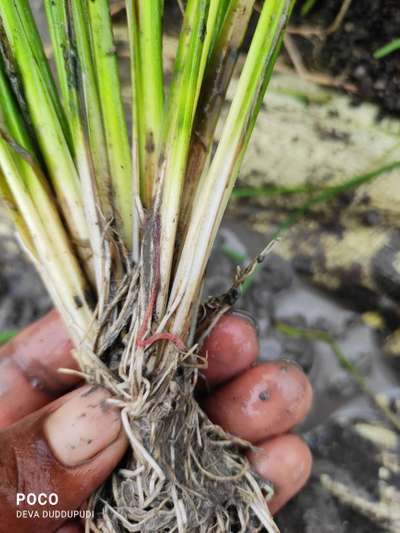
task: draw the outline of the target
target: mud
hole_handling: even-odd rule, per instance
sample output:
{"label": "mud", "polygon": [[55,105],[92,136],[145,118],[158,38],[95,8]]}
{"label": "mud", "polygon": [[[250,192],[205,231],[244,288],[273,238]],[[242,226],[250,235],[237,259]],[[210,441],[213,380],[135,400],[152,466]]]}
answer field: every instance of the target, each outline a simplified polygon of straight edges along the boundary
{"label": "mud", "polygon": [[[297,429],[311,447],[315,461],[311,479],[303,491],[278,515],[278,523],[284,533],[364,533],[372,531],[397,531],[398,524],[385,523],[374,515],[381,509],[385,483],[395,495],[389,506],[391,513],[398,504],[400,482],[397,467],[385,482],[380,478],[383,472],[382,441],[374,445],[354,428],[361,422],[375,435],[388,431],[395,443],[394,455],[400,451],[400,440],[388,423],[360,390],[352,377],[340,365],[331,347],[324,342],[286,336],[276,327],[280,322],[299,328],[324,330],[335,339],[342,352],[365,377],[372,392],[388,395],[395,404],[399,394],[398,383],[386,363],[378,335],[365,323],[361,314],[306,283],[296,274],[291,264],[278,256],[279,247],[278,243],[237,305],[252,313],[257,321],[261,344],[261,361],[288,357],[301,365],[313,384],[315,397],[313,410],[304,425]],[[262,247],[262,237],[250,232],[241,224],[231,221],[221,231],[219,242],[212,258],[206,286],[208,292],[223,291],[227,286],[227,281],[234,271],[235,261],[228,257],[232,250],[248,259]],[[356,503],[340,500],[320,484],[323,475],[331,476],[337,482],[342,483],[358,496]],[[382,516],[390,512],[385,508]]]}
{"label": "mud", "polygon": [[[332,75],[334,77],[342,76],[346,80],[356,86],[355,103],[368,99],[379,103],[383,112],[400,114],[400,101],[398,97],[400,90],[400,49],[381,59],[375,59],[373,55],[375,51],[399,37],[400,11],[397,0],[353,0],[339,29],[322,40],[315,37],[309,39],[297,38],[309,68]],[[327,28],[334,21],[343,0],[329,0],[324,2],[316,2],[315,6],[305,18],[299,14],[304,1],[298,3],[294,21],[295,25],[317,26]]]}
{"label": "mud", "polygon": [[28,259],[22,254],[18,245],[12,235],[11,226],[3,221],[0,211],[0,331],[23,327],[38,318],[51,308],[50,298],[45,292],[41,282]]}
{"label": "mud", "polygon": [[375,456],[375,448],[358,435],[350,426],[342,425],[332,420],[321,427],[317,428],[306,436],[308,442],[313,452],[314,462],[312,477],[305,490],[292,501],[278,517],[278,525],[284,533],[343,533],[347,532],[368,533],[372,531],[380,533],[388,530],[357,512],[349,506],[341,503],[321,487],[319,480],[320,474],[328,473],[353,487],[358,486],[368,494],[368,490],[377,500],[379,496],[375,494],[380,465]]}

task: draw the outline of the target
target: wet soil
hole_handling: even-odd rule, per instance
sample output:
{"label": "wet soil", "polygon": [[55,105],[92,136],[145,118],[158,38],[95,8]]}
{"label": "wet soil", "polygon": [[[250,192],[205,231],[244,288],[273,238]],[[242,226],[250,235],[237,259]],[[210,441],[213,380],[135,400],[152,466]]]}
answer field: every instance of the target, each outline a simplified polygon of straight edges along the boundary
{"label": "wet soil", "polygon": [[[399,37],[400,17],[400,8],[398,0],[353,0],[338,30],[322,39],[314,36],[310,38],[296,37],[296,42],[301,49],[307,65],[311,69],[330,74],[335,77],[342,76],[356,87],[355,101],[366,98],[378,103],[384,112],[400,114],[400,49],[380,59],[375,59],[373,55],[375,51]],[[293,22],[294,27],[303,25],[327,28],[334,20],[342,4],[342,0],[317,1],[314,7],[305,18],[300,13],[304,1],[298,3]]]}
{"label": "wet soil", "polygon": [[[382,467],[382,442],[376,445],[363,437],[356,431],[357,424],[361,423],[369,427],[373,435],[379,436],[381,427],[391,429],[358,387],[351,376],[341,367],[331,346],[319,341],[285,335],[279,328],[280,323],[307,330],[317,329],[325,331],[335,339],[342,353],[364,375],[373,393],[385,393],[391,398],[398,398],[398,383],[385,362],[378,336],[363,322],[361,314],[313,287],[299,277],[290,262],[279,257],[279,244],[268,257],[247,289],[236,304],[256,318],[260,339],[260,361],[283,358],[296,361],[308,375],[314,390],[314,406],[306,422],[296,429],[308,443],[313,453],[314,461],[312,476],[306,487],[276,518],[282,533],[357,533],[397,531],[347,503],[343,503],[321,485],[321,476],[328,475],[336,482],[341,483],[360,498],[361,505],[381,505],[384,483],[393,491],[399,491],[400,481],[398,474],[391,474]],[[262,248],[263,238],[251,232],[242,225],[232,220],[223,226],[211,260],[206,283],[206,292],[215,295],[227,290],[237,262],[229,254],[233,249],[248,260]],[[400,453],[400,438],[397,442],[394,454]],[[387,473],[387,479],[381,479],[382,472]]]}
{"label": "wet soil", "polygon": [[301,493],[278,515],[277,522],[282,532],[287,533],[372,533],[379,533],[387,531],[384,526],[380,526],[355,511],[349,506],[339,502],[321,488],[318,477],[322,473],[329,473],[333,477],[353,486],[358,484],[370,494],[375,492],[379,475],[380,465],[375,456],[376,451],[372,445],[363,439],[348,425],[344,426],[334,421],[330,421],[322,427],[317,428],[306,436],[313,453],[314,463],[312,477],[305,490]]}
{"label": "wet soil", "polygon": [[0,211],[0,332],[21,328],[38,318],[50,309],[51,305],[49,297],[46,293],[40,279],[29,260],[22,253],[12,234],[11,226],[2,219]]}

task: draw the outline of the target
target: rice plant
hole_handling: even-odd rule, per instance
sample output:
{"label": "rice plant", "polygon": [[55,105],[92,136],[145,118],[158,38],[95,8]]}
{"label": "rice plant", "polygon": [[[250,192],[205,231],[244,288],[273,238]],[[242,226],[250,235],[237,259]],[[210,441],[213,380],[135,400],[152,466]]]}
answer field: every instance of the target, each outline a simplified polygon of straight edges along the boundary
{"label": "rice plant", "polygon": [[[207,263],[270,79],[294,0],[269,0],[257,3],[258,20],[243,62],[237,60],[254,11],[256,0],[186,0],[171,82],[166,83],[163,61],[163,0],[126,0],[130,45],[131,97],[129,118],[122,101],[118,61],[108,0],[44,0],[54,64],[50,64],[28,0],[1,0],[0,7],[0,194],[17,229],[21,243],[37,268],[72,337],[82,377],[109,390],[121,415],[131,446],[123,471],[116,470],[111,480],[91,499],[90,506],[96,510],[96,517],[87,527],[94,531],[251,531],[263,526],[270,531],[277,531],[263,499],[270,489],[253,476],[239,448],[246,444],[233,439],[208,420],[193,397],[199,370],[204,363],[197,353],[199,323],[203,332],[229,307],[231,299],[223,296],[201,306],[202,286]],[[240,76],[226,117],[221,125],[220,115],[234,70],[240,68]],[[252,266],[237,275],[236,287],[250,271]],[[218,124],[222,131],[217,144],[215,132]]]}

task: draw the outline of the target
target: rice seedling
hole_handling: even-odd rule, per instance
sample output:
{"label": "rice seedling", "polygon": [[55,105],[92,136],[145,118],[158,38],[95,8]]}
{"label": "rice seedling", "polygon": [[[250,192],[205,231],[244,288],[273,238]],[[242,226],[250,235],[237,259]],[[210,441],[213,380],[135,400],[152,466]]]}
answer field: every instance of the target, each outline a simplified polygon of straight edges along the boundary
{"label": "rice seedling", "polygon": [[[228,308],[232,300],[223,296],[201,307],[201,290],[207,262],[267,88],[294,0],[269,0],[257,5],[260,14],[220,138],[215,147],[215,133],[227,90],[255,5],[255,0],[189,0],[183,4],[183,19],[172,79],[166,88],[162,49],[164,1],[160,0],[126,0],[130,42],[132,132],[129,128],[123,102],[108,0],[44,0],[56,71],[54,78],[28,0],[1,0],[0,13],[0,192],[27,252],[38,269],[71,335],[82,375],[89,383],[106,387],[113,395],[112,403],[118,407],[131,447],[123,467],[90,501],[96,518],[86,526],[93,531],[250,531],[262,527],[277,531],[263,499],[272,489],[254,477],[239,449],[247,444],[231,438],[208,420],[193,397],[199,369],[204,363],[198,355],[196,329],[203,318],[202,331]],[[253,263],[237,275],[237,287],[254,268]]]}

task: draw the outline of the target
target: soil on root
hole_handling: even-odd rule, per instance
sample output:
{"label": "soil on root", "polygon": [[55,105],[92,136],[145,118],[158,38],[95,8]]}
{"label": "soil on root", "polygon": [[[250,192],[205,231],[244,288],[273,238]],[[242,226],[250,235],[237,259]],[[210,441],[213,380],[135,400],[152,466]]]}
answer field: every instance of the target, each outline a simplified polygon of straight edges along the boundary
{"label": "soil on root", "polygon": [[[116,533],[120,531],[144,532],[190,531],[201,533],[212,531],[219,533],[238,531],[260,531],[263,524],[270,533],[278,533],[264,501],[273,494],[271,485],[252,473],[244,452],[250,445],[225,433],[221,428],[212,424],[195,399],[194,390],[197,380],[198,357],[193,353],[182,353],[168,345],[162,353],[155,348],[148,350],[134,347],[136,329],[134,325],[124,337],[133,339],[122,351],[119,375],[96,362],[95,358],[90,364],[82,350],[76,355],[90,383],[105,385],[116,395],[113,400],[121,409],[121,418],[130,446],[123,462],[99,491],[92,497],[90,506],[95,516],[89,530]],[[127,354],[131,360],[129,376],[124,373]],[[124,343],[119,342],[111,347],[112,352],[119,351]]]}

